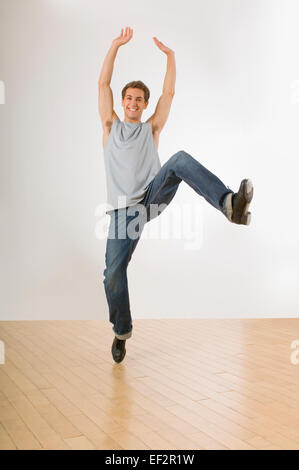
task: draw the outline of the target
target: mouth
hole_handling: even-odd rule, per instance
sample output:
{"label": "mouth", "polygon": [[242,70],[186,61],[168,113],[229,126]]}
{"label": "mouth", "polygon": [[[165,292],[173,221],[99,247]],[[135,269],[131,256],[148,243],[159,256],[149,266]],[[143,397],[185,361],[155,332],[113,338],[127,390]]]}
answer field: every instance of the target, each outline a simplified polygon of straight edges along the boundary
{"label": "mouth", "polygon": [[133,109],[129,108],[127,109],[131,112],[137,112],[138,110],[139,109],[135,109],[131,108]]}

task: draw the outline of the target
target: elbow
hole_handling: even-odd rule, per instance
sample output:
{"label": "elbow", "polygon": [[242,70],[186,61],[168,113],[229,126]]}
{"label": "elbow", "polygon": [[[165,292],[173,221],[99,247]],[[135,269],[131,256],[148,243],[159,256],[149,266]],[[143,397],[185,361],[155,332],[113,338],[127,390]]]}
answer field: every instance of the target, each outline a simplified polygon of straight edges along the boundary
{"label": "elbow", "polygon": [[168,89],[170,90],[165,89],[164,91],[163,89],[163,93],[169,95],[173,97],[175,94],[175,90],[173,89]]}

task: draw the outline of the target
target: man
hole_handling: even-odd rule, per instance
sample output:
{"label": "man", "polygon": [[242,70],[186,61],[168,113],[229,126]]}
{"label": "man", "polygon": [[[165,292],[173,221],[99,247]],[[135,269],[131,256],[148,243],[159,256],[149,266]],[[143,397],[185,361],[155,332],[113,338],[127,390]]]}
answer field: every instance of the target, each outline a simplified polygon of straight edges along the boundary
{"label": "man", "polygon": [[[106,266],[104,273],[104,284],[109,310],[109,314],[115,335],[112,346],[112,355],[115,362],[121,362],[126,354],[125,343],[132,334],[132,327],[127,278],[127,266],[139,240],[144,224],[163,211],[153,212],[152,208],[162,205],[167,206],[173,198],[182,180],[189,185],[212,205],[223,213],[229,221],[238,224],[249,225],[251,214],[248,209],[253,196],[253,186],[249,179],[243,179],[236,194],[217,177],[190,155],[183,150],[176,153],[161,167],[158,152],[159,136],[167,120],[175,91],[176,68],[174,51],[167,47],[154,36],[156,46],[167,56],[167,70],[163,86],[163,91],[153,115],[145,122],[141,122],[142,113],[147,108],[150,94],[146,85],[140,80],[128,83],[122,90],[122,106],[124,110],[124,121],[120,121],[113,108],[113,96],[110,86],[115,58],[119,47],[127,43],[133,37],[133,29],[126,27],[125,31],[121,30],[120,36],[114,39],[105,59],[99,79],[99,111],[103,128],[103,143],[106,173],[108,200],[111,210],[106,211],[111,216],[105,256]],[[145,222],[140,224],[138,237],[131,235],[127,229],[135,219],[140,206],[146,210]]]}

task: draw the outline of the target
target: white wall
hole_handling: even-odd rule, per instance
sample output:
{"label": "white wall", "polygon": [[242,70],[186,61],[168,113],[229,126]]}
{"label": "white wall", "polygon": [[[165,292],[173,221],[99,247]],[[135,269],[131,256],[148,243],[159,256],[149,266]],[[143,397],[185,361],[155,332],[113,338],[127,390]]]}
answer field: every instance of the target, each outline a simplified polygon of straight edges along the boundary
{"label": "white wall", "polygon": [[[171,204],[161,217],[147,225],[128,269],[131,305],[133,318],[199,317],[294,317],[298,315],[299,262],[298,221],[298,126],[299,110],[298,19],[299,7],[297,0],[185,0],[106,2],[91,0],[0,0],[0,36],[1,50],[0,79],[5,85],[5,104],[0,104],[1,142],[1,239],[1,320],[37,319],[109,319],[103,283],[105,240],[96,237],[96,208],[106,201],[106,184],[102,145],[102,130],[97,108],[97,82],[104,57],[113,40],[127,24],[135,30],[132,41],[120,49],[115,62],[112,86],[116,111],[122,120],[121,89],[130,80],[141,79],[149,86],[151,93],[150,105],[142,117],[143,122],[153,113],[162,89],[167,59],[151,39],[154,35],[175,51],[177,70],[176,92],[169,119],[160,136],[159,152],[162,165],[175,152],[184,149],[217,175],[225,184],[237,191],[242,178],[251,177],[255,188],[254,200],[251,205],[252,221],[249,227],[232,224],[183,182]],[[170,224],[173,210],[185,205],[199,214],[198,233],[202,242],[198,250],[186,249],[186,239],[146,239],[146,232],[153,223]]]}

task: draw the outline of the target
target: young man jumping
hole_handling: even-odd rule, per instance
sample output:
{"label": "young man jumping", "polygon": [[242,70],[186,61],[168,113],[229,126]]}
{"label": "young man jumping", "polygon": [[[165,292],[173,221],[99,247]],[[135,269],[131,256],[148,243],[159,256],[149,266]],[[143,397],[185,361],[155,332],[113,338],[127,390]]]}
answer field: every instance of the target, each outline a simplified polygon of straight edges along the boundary
{"label": "young man jumping", "polygon": [[174,51],[167,47],[154,36],[155,45],[167,56],[167,68],[162,94],[158,101],[154,114],[145,122],[141,122],[142,113],[148,106],[150,91],[141,80],[129,82],[122,90],[122,106],[124,110],[124,121],[120,120],[113,108],[113,96],[110,86],[115,58],[119,47],[130,41],[133,35],[133,30],[127,26],[112,43],[104,62],[98,82],[99,96],[99,112],[103,128],[103,141],[109,209],[110,221],[105,256],[104,285],[109,311],[109,320],[113,324],[114,338],[112,345],[112,355],[115,362],[121,362],[126,355],[125,342],[132,334],[132,320],[130,308],[127,275],[127,266],[139,240],[143,225],[139,230],[139,237],[131,237],[127,230],[129,224],[136,218],[135,207],[143,207],[146,212],[146,223],[158,214],[151,211],[151,207],[167,206],[173,198],[181,182],[184,181],[218,210],[222,212],[230,222],[242,225],[249,225],[252,214],[248,211],[253,195],[253,187],[250,179],[243,179],[236,194],[216,176],[189,154],[182,150],[175,153],[162,167],[158,153],[159,136],[168,118],[175,91],[176,69]]}

